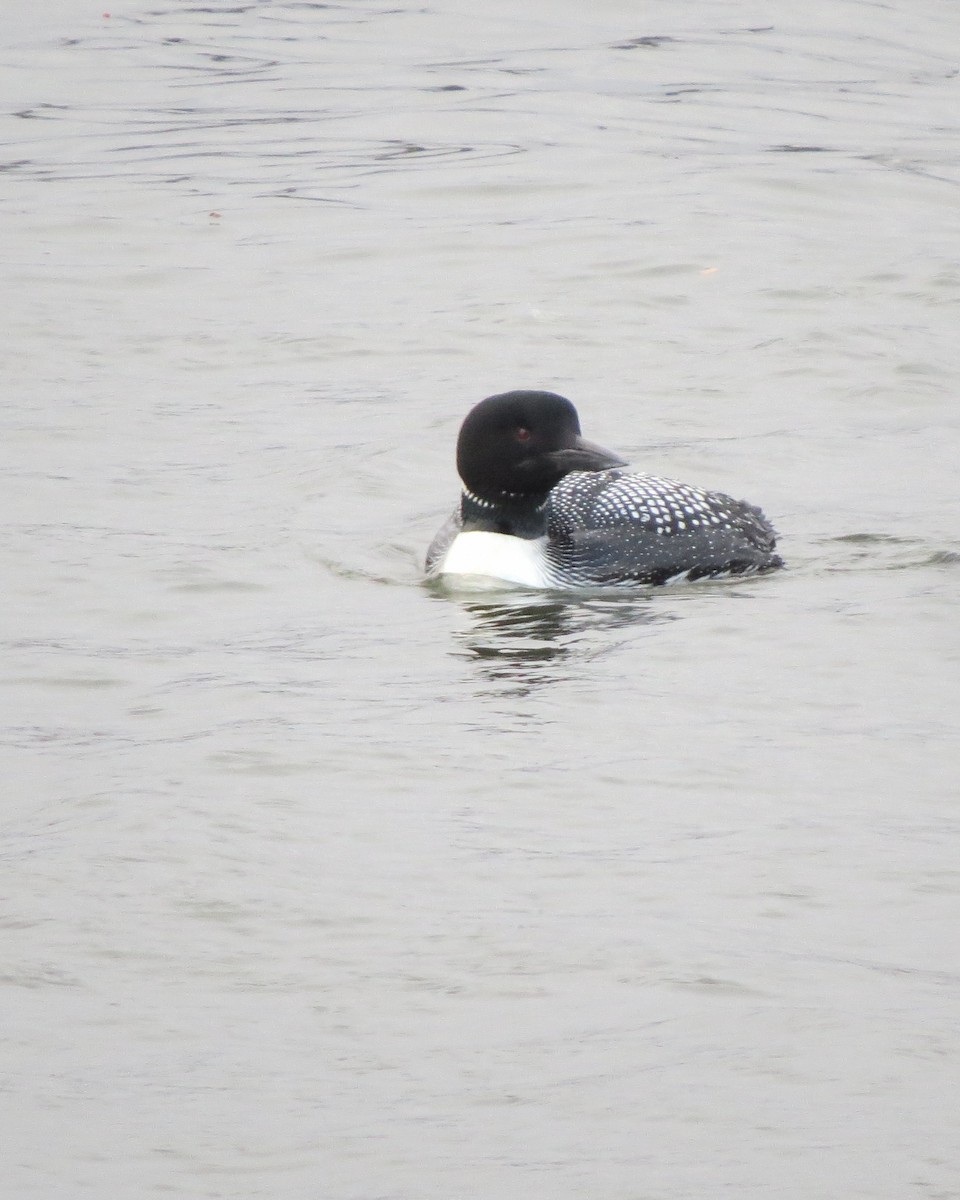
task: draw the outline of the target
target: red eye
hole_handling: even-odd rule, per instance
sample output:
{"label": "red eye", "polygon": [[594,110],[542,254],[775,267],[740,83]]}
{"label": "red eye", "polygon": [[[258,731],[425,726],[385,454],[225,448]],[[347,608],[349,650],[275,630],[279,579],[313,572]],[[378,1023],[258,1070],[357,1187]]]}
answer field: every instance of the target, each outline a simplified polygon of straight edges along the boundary
{"label": "red eye", "polygon": [[531,431],[527,428],[522,426],[517,428],[516,435],[517,440],[522,442],[530,439],[531,435]]}

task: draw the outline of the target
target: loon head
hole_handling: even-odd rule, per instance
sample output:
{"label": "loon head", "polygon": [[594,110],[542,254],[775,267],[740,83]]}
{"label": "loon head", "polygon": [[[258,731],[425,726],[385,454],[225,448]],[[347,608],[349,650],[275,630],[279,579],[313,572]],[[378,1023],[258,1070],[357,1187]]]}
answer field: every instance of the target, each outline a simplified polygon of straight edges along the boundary
{"label": "loon head", "polygon": [[457,468],[464,485],[475,497],[495,503],[505,498],[534,497],[545,495],[567,474],[574,471],[599,471],[626,465],[621,458],[581,437],[578,415],[572,403],[562,396],[545,391],[519,390],[491,396],[477,404],[463,421],[457,444]]}

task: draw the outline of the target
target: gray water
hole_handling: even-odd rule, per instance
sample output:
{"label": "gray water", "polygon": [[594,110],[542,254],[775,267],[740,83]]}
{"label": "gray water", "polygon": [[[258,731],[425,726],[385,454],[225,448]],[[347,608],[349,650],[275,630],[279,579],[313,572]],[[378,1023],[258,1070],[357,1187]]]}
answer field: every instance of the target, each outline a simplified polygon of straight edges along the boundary
{"label": "gray water", "polygon": [[[0,17],[0,258],[3,295],[3,802],[0,808],[0,1160],[10,1197],[268,1197],[272,1200],[671,1200],[751,1196],[789,1200],[960,1196],[960,871],[958,867],[960,212],[960,14],[954,2],[626,0],[256,2],[5,0]],[[585,433],[645,469],[746,496],[774,518],[790,569],[771,578],[622,595],[444,594],[422,584],[422,551],[458,495],[452,448],[463,413],[484,394],[521,386],[561,390],[579,406]]]}

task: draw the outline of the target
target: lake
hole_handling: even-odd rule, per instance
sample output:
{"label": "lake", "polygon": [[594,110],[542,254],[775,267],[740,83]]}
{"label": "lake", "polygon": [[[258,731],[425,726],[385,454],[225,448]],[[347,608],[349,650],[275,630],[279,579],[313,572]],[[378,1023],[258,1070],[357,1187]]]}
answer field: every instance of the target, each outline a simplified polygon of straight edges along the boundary
{"label": "lake", "polygon": [[[960,865],[960,494],[960,221],[960,17],[951,3],[562,0],[276,2],[7,0],[0,15],[0,257],[4,303],[3,746],[0,1114],[7,1186],[19,1200],[163,1196],[333,1200],[945,1199],[960,1194]],[[577,404],[585,433],[638,467],[760,503],[777,526],[788,569],[770,577],[613,594],[443,591],[423,584],[423,551],[459,495],[453,451],[461,418],[483,395],[522,387],[558,390]]]}

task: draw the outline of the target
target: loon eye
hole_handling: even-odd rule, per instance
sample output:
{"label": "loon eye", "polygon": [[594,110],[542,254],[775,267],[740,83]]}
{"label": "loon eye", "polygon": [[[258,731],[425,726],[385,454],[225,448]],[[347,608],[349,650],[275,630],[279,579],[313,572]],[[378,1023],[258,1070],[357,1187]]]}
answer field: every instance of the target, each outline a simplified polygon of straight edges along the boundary
{"label": "loon eye", "polygon": [[515,435],[517,440],[523,442],[528,441],[531,436],[531,432],[528,428],[521,426],[517,428]]}

